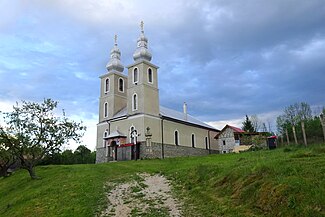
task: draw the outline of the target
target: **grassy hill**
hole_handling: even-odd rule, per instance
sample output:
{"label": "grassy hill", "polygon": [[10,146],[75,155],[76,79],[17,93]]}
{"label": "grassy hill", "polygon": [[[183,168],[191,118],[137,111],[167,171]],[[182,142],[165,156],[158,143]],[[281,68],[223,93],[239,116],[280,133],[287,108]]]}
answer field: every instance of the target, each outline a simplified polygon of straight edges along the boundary
{"label": "grassy hill", "polygon": [[104,186],[107,181],[122,182],[133,178],[137,172],[160,173],[172,180],[175,195],[184,202],[184,216],[321,216],[325,216],[325,145],[318,145],[309,148],[297,147],[282,148],[272,151],[266,151],[248,152],[239,154],[213,155],[202,157],[191,157],[160,160],[148,160],[111,163],[96,165],[43,166],[37,167],[36,173],[43,178],[39,180],[31,180],[26,171],[22,170],[18,171],[10,177],[0,179],[0,216],[94,216],[105,206],[105,191]]}

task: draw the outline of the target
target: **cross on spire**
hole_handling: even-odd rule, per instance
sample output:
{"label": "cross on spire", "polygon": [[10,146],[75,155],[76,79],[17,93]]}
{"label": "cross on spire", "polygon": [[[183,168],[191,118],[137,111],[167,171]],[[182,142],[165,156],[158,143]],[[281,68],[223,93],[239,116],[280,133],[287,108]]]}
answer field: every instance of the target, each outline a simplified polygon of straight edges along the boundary
{"label": "cross on spire", "polygon": [[117,35],[115,33],[114,40],[114,44],[117,45]]}
{"label": "cross on spire", "polygon": [[141,32],[144,33],[144,22],[142,21],[140,22]]}

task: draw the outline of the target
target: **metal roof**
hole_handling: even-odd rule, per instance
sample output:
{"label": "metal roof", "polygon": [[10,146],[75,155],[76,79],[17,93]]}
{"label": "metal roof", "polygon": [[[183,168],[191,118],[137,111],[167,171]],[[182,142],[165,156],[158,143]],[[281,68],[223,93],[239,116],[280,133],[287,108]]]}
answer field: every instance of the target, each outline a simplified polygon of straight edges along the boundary
{"label": "metal roof", "polygon": [[106,139],[107,139],[119,137],[128,137],[122,133],[118,130],[117,130],[112,132],[106,137],[103,138]]}
{"label": "metal roof", "polygon": [[181,112],[171,109],[161,106],[160,107],[160,114],[163,116],[168,117],[173,119],[178,120],[185,122],[186,122],[197,125],[203,126],[203,127],[212,129],[217,130],[217,129],[199,120],[188,114],[187,113],[187,118],[186,115],[182,112]]}
{"label": "metal roof", "polygon": [[245,133],[245,131],[239,128],[233,126],[227,125],[225,126],[227,126],[234,130],[235,132],[240,133]]}
{"label": "metal roof", "polygon": [[127,107],[125,107],[118,112],[112,117],[113,119],[122,117],[127,115]]}
{"label": "metal roof", "polygon": [[[197,125],[214,130],[218,130],[217,129],[199,120],[188,114],[187,113],[187,118],[183,112],[181,112],[171,109],[161,106],[160,107],[160,114],[161,116],[176,120],[189,123],[192,124]],[[127,115],[127,107],[125,107],[122,109],[117,113],[113,116],[113,119],[122,117]]]}

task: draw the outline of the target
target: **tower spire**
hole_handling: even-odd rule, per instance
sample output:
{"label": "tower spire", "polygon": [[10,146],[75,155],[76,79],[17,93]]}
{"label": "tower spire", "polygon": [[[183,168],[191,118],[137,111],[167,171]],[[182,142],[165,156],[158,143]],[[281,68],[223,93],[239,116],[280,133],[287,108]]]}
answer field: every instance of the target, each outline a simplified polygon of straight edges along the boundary
{"label": "tower spire", "polygon": [[145,37],[144,32],[144,23],[142,20],[140,23],[140,27],[141,31],[140,36],[137,41],[137,47],[133,55],[134,60],[137,61],[144,60],[151,61],[152,56],[148,49],[148,39]]}
{"label": "tower spire", "polygon": [[114,70],[119,72],[123,72],[124,68],[120,60],[121,54],[121,53],[117,45],[117,36],[115,33],[114,40],[114,46],[111,51],[110,54],[110,59],[106,66],[108,72]]}

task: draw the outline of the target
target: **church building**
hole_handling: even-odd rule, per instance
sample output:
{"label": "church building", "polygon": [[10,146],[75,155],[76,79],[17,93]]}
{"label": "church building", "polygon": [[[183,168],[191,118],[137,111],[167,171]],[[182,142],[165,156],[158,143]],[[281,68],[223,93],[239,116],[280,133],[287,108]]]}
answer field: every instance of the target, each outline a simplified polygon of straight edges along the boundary
{"label": "church building", "polygon": [[115,35],[115,45],[111,51],[110,60],[106,66],[107,72],[100,77],[101,83],[100,87],[99,110],[99,122],[97,125],[97,143],[96,162],[100,163],[112,161],[152,158],[161,158],[183,156],[205,155],[219,152],[218,142],[214,138],[220,131],[207,124],[196,119],[187,113],[187,106],[184,102],[182,113],[159,105],[158,72],[159,67],[151,63],[152,56],[148,49],[148,39],[145,37],[142,23],[140,36],[137,41],[136,49],[133,55],[134,62],[127,66],[127,75],[123,74],[124,68],[120,60],[121,53],[117,44],[117,38]]}

